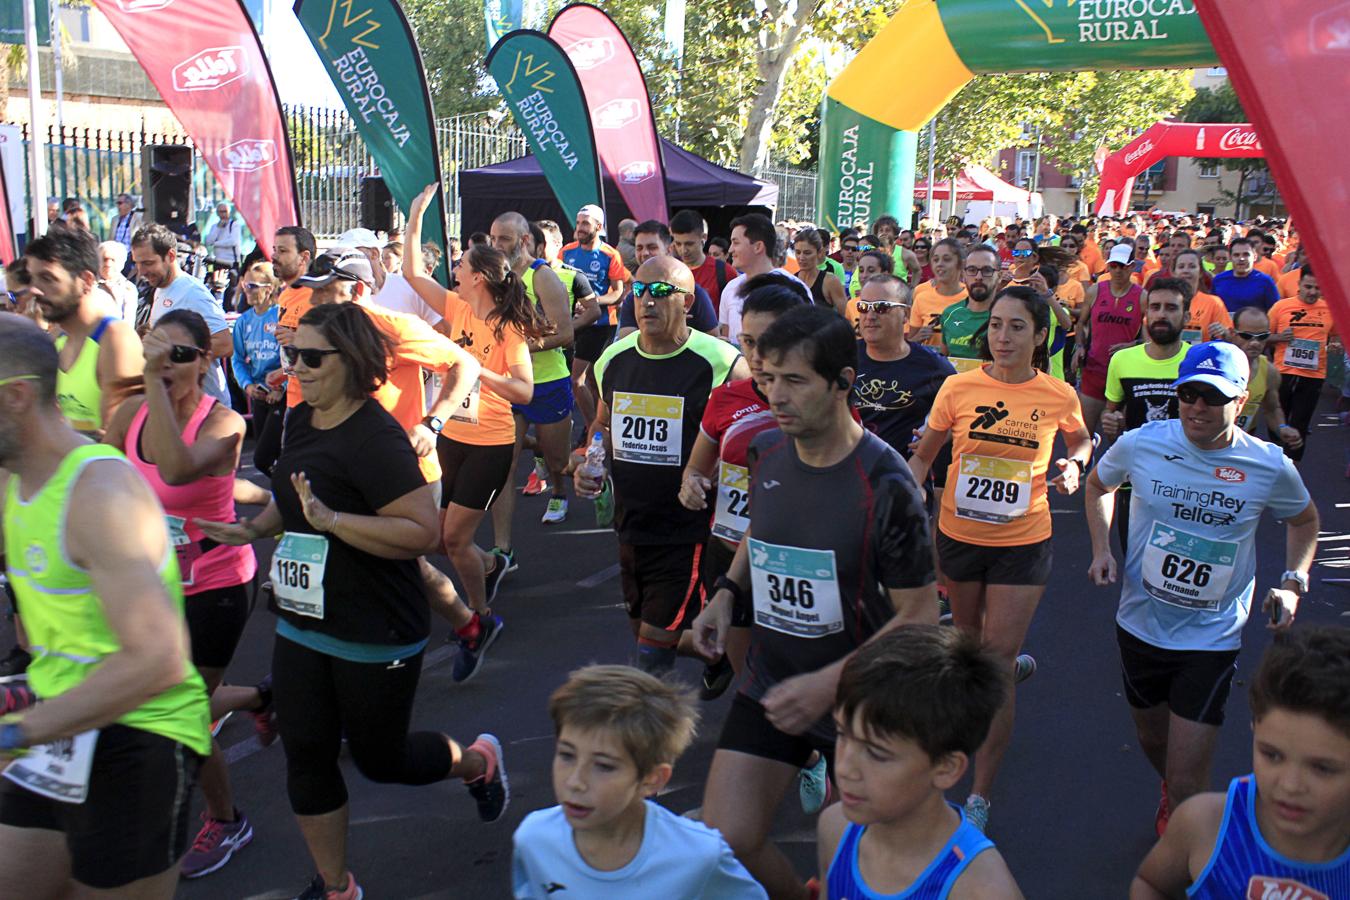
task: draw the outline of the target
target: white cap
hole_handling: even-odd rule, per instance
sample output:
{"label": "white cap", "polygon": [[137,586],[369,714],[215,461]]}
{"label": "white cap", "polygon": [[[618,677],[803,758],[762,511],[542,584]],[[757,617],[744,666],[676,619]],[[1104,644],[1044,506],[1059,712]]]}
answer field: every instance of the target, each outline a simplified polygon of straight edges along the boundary
{"label": "white cap", "polygon": [[597,205],[593,204],[588,204],[578,209],[578,215],[585,214],[594,219],[599,226],[603,229],[605,222],[605,217],[603,209]]}
{"label": "white cap", "polygon": [[1119,243],[1112,247],[1108,259],[1108,263],[1117,263],[1127,265],[1131,264],[1133,258],[1134,248],[1132,244],[1126,243]]}
{"label": "white cap", "polygon": [[340,235],[336,242],[336,246],[341,246],[362,248],[367,247],[377,249],[383,248],[383,244],[372,230],[365,228],[353,228]]}

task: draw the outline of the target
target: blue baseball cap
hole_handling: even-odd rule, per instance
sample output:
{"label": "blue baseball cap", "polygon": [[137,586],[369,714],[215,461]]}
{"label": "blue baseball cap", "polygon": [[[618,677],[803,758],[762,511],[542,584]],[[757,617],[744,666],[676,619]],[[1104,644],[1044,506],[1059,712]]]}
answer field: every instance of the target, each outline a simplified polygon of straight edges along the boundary
{"label": "blue baseball cap", "polygon": [[1202,382],[1217,388],[1230,399],[1238,397],[1247,391],[1250,368],[1248,360],[1244,352],[1234,345],[1223,341],[1212,341],[1191,346],[1179,367],[1179,376],[1173,385],[1174,389],[1191,382]]}

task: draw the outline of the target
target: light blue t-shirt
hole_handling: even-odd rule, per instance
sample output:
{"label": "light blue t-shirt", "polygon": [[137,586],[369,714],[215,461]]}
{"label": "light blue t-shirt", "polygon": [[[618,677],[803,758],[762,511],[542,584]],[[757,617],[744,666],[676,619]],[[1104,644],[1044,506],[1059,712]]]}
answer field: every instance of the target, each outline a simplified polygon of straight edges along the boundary
{"label": "light blue t-shirt", "polygon": [[564,898],[595,900],[628,900],[637,896],[667,899],[696,898],[703,900],[767,900],[767,894],[737,859],[720,833],[698,822],[679,816],[648,800],[642,845],[632,861],[616,871],[600,871],[587,864],[576,848],[572,830],[560,806],[530,813],[514,833],[513,888],[516,900],[558,900]]}
{"label": "light blue t-shirt", "polygon": [[[179,270],[168,287],[155,289],[151,309],[150,323],[152,328],[164,314],[173,310],[190,310],[202,315],[212,335],[229,329],[222,304],[205,286],[201,281]],[[214,360],[203,385],[204,391],[229,407],[230,401],[223,371],[219,360]]]}
{"label": "light blue t-shirt", "polygon": [[1095,467],[1098,478],[1110,488],[1130,479],[1133,485],[1130,513],[1129,551],[1124,566],[1118,624],[1134,636],[1157,647],[1174,650],[1234,650],[1240,647],[1241,632],[1249,616],[1255,584],[1254,536],[1262,511],[1268,508],[1279,518],[1290,518],[1306,508],[1311,499],[1295,467],[1279,447],[1236,430],[1232,445],[1222,450],[1201,451],[1186,438],[1180,420],[1147,423],[1120,436]]}

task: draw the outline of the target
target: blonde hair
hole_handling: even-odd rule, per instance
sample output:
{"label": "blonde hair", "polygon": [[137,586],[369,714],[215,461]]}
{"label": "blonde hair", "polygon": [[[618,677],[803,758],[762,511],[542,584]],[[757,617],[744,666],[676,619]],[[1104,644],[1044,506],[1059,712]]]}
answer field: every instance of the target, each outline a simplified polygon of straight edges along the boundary
{"label": "blonde hair", "polygon": [[265,281],[273,286],[274,290],[281,286],[281,280],[274,275],[274,270],[271,262],[266,260],[258,260],[249,266],[245,273],[245,278],[256,273],[260,273],[259,281]]}
{"label": "blonde hair", "polygon": [[635,763],[640,775],[645,775],[662,763],[673,764],[688,747],[696,732],[698,712],[690,692],[632,667],[616,665],[592,665],[572,672],[566,682],[549,699],[549,713],[558,734],[567,726],[586,731],[604,731],[614,734]]}

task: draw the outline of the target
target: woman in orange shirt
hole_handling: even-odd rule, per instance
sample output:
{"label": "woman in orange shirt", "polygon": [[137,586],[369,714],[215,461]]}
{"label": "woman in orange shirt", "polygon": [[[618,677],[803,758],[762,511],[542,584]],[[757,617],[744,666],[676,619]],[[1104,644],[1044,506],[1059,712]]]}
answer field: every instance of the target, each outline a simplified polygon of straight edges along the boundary
{"label": "woman in orange shirt", "polygon": [[947,238],[935,243],[929,256],[933,273],[932,280],[923,282],[914,289],[910,314],[907,324],[906,339],[938,348],[942,345],[939,322],[943,312],[949,306],[965,299],[968,293],[960,278],[964,254],[959,241]]}
{"label": "woman in orange shirt", "polygon": [[1222,299],[1213,294],[1204,291],[1206,277],[1200,252],[1195,250],[1182,250],[1173,262],[1173,273],[1175,277],[1189,284],[1194,292],[1189,307],[1188,320],[1182,332],[1182,339],[1190,343],[1197,343],[1228,338],[1233,328],[1233,321]]}
{"label": "woman in orange shirt", "polygon": [[[991,309],[983,356],[990,363],[946,379],[935,398],[926,429],[909,463],[916,479],[922,485],[940,448],[950,437],[953,461],[939,515],[936,542],[955,626],[979,633],[985,643],[1004,660],[1020,682],[1035,671],[1034,659],[1018,655],[1052,567],[1049,483],[1065,494],[1076,491],[1091,454],[1092,440],[1084,425],[1077,394],[1070,385],[1049,375],[1046,346],[1051,313],[1047,304],[1031,288],[1014,286],[1002,288]],[[972,791],[965,804],[966,815],[982,829],[988,818],[990,789],[1013,730],[1014,701],[1011,693],[975,758]],[[1063,435],[1070,454],[1055,461],[1056,476],[1047,480],[1056,433]]]}

